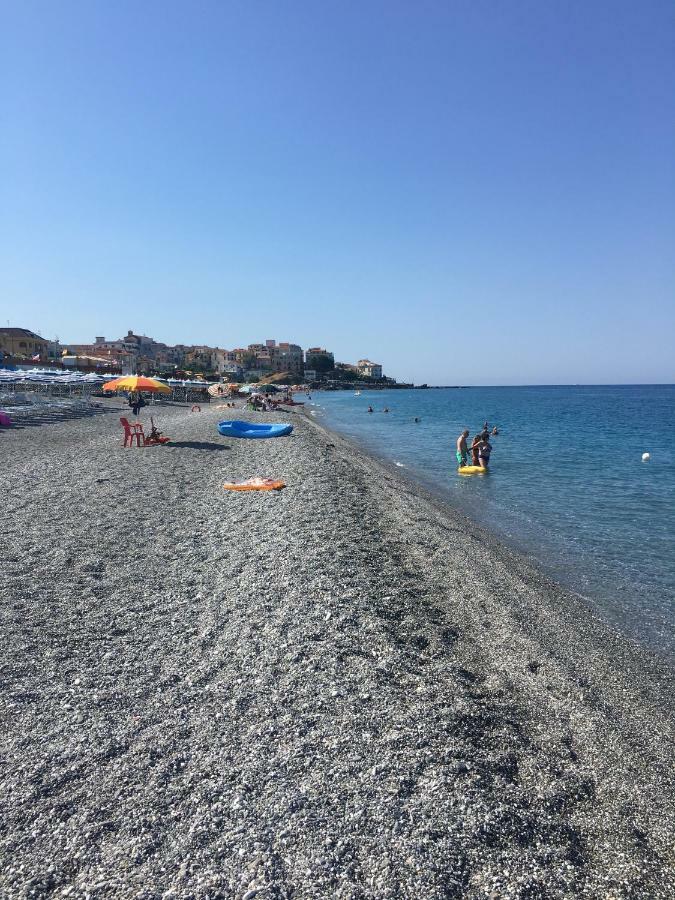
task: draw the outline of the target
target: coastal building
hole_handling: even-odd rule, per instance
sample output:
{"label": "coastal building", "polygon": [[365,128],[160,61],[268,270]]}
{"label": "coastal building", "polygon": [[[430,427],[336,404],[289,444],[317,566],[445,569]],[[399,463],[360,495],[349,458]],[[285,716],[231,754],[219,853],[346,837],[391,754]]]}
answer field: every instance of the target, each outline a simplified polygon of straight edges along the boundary
{"label": "coastal building", "polygon": [[81,372],[87,372],[94,371],[103,373],[118,374],[130,374],[125,372],[118,359],[105,356],[100,357],[84,354],[77,355],[73,354],[64,354],[60,359],[62,367],[70,369],[76,369]]}
{"label": "coastal building", "polygon": [[50,360],[57,360],[62,356],[63,348],[60,343],[57,337],[56,339],[48,341],[48,347],[47,354]]}
{"label": "coastal building", "polygon": [[374,379],[381,379],[383,375],[382,365],[371,361],[367,359],[358,360],[357,369],[361,376]]}
{"label": "coastal building", "polygon": [[125,349],[121,346],[114,348],[107,346],[110,342],[97,343],[76,344],[70,343],[62,345],[60,357],[62,365],[71,366],[76,366],[72,359],[81,359],[94,358],[98,360],[105,360],[110,370],[115,371],[119,369],[123,374],[135,374],[139,357],[135,350]]}
{"label": "coastal building", "polygon": [[246,364],[247,350],[244,348],[236,348],[228,352],[233,359],[231,364],[236,365],[243,373],[247,367]]}
{"label": "coastal building", "polygon": [[86,352],[98,355],[103,351],[124,352],[128,359],[134,359],[133,368],[141,370],[150,369],[173,368],[181,366],[184,360],[184,348],[180,346],[170,346],[164,343],[158,342],[146,335],[137,335],[130,329],[126,336],[117,340],[108,340],[103,336],[97,336],[93,345],[68,345],[71,349],[75,348],[80,352]]}
{"label": "coastal building", "polygon": [[233,359],[227,359],[228,364],[234,363],[242,368],[249,376],[254,373],[261,373],[265,375],[276,373],[289,373],[293,375],[302,375],[304,368],[303,349],[298,345],[287,342],[281,342],[277,343],[275,339],[268,339],[263,343],[250,343],[247,348],[237,348],[231,352]]}
{"label": "coastal building", "polygon": [[294,375],[302,375],[304,370],[303,350],[300,346],[292,343],[285,342],[281,342],[274,348],[270,348],[273,371],[278,372],[288,372]]}
{"label": "coastal building", "polygon": [[[234,380],[288,373],[292,379],[302,378],[305,368],[305,354],[302,347],[292,342],[271,339],[230,350],[206,345],[168,345],[144,334],[137,334],[130,328],[122,338],[112,340],[98,334],[92,343],[65,343],[55,351],[57,358],[68,357],[67,366],[74,365],[73,359],[87,357],[105,361],[111,368],[119,368],[126,374],[155,374],[176,369],[218,374]],[[5,335],[4,346],[0,346],[7,356],[17,355],[23,358],[48,358],[49,343],[25,329],[3,329],[0,333]],[[314,347],[307,350],[308,369],[320,375],[333,370],[335,366],[333,353],[321,347]]]}
{"label": "coastal building", "polygon": [[202,371],[223,374],[228,363],[228,352],[220,348],[203,345],[185,348],[184,359],[184,364],[187,369],[201,369]]}
{"label": "coastal building", "polygon": [[[136,356],[139,354],[139,348],[137,342],[124,339],[110,341],[103,336],[97,336],[93,346],[101,350],[124,350]],[[76,346],[86,346],[84,345],[73,345]]]}
{"label": "coastal building", "polygon": [[322,373],[331,371],[335,368],[334,354],[326,349],[318,347],[306,349],[305,356],[305,369],[313,370],[318,373]]}
{"label": "coastal building", "polygon": [[4,357],[13,357],[19,359],[34,361],[46,360],[49,356],[49,342],[37,334],[28,329],[20,328],[6,327],[0,329],[0,354]]}
{"label": "coastal building", "polygon": [[235,363],[225,363],[223,370],[223,376],[232,382],[237,382],[241,381],[244,375],[244,371],[240,366]]}
{"label": "coastal building", "polygon": [[172,346],[159,342],[148,336],[136,334],[130,329],[126,336],[116,343],[122,344],[123,348],[137,353],[139,359],[159,367],[174,367],[183,365],[186,348],[182,345]]}

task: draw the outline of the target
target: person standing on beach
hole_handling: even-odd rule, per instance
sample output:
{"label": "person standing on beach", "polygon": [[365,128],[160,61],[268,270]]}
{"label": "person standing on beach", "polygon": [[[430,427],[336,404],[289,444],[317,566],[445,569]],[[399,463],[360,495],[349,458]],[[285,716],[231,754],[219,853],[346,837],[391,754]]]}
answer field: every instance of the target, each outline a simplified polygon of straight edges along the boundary
{"label": "person standing on beach", "polygon": [[467,439],[469,435],[469,429],[465,429],[458,438],[456,444],[456,457],[459,466],[467,466],[468,454]]}
{"label": "person standing on beach", "polygon": [[146,404],[140,392],[132,392],[129,396],[128,403],[132,411],[134,416],[138,416],[141,408],[146,405]]}

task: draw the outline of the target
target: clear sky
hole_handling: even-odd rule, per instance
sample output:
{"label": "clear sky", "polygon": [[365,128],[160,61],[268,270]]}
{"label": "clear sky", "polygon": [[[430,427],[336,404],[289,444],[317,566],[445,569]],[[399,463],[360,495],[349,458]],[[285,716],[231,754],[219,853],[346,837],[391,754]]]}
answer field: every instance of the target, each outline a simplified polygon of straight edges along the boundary
{"label": "clear sky", "polygon": [[672,382],[675,375],[675,4],[670,0],[491,0],[306,0],[59,0],[0,0],[0,320],[73,342],[118,337],[130,328],[170,343],[209,343],[230,348],[269,338],[326,346],[345,362],[368,355],[397,378],[442,383]]}

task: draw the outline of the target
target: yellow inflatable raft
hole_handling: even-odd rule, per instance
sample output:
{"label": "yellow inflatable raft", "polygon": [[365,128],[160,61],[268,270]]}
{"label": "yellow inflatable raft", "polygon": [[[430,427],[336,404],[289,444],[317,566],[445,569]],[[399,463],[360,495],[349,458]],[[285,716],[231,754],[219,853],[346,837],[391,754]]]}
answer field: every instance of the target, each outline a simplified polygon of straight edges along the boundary
{"label": "yellow inflatable raft", "polygon": [[470,475],[475,474],[486,473],[488,470],[480,466],[469,465],[465,466],[460,466],[457,470],[459,474],[464,475]]}

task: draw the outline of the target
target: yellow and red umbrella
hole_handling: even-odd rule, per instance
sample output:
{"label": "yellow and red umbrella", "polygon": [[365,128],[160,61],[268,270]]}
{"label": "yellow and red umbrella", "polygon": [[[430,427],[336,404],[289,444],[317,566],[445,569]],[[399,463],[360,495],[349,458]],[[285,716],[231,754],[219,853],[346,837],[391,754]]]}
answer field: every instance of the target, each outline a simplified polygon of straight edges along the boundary
{"label": "yellow and red umbrella", "polygon": [[156,392],[171,393],[171,388],[167,385],[155,379],[139,376],[126,376],[108,382],[103,385],[103,390],[108,391],[150,392]]}

